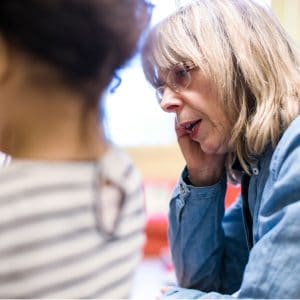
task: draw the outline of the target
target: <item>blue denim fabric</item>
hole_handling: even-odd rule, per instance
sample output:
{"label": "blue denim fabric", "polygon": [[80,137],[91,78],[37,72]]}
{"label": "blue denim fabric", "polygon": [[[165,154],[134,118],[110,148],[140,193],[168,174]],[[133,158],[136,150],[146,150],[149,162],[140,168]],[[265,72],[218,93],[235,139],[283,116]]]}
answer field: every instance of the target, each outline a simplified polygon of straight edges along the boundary
{"label": "blue denim fabric", "polygon": [[253,168],[257,168],[250,179],[248,200],[251,214],[253,219],[253,248],[249,250],[246,242],[242,211],[242,202],[240,197],[224,214],[224,198],[226,190],[226,180],[225,175],[217,184],[207,187],[194,187],[185,183],[184,179],[186,171],[185,169],[171,198],[169,218],[170,223],[169,234],[172,255],[180,288],[176,287],[170,290],[163,298],[183,299],[212,298],[300,298],[300,116],[293,121],[280,140],[274,151],[269,146]]}

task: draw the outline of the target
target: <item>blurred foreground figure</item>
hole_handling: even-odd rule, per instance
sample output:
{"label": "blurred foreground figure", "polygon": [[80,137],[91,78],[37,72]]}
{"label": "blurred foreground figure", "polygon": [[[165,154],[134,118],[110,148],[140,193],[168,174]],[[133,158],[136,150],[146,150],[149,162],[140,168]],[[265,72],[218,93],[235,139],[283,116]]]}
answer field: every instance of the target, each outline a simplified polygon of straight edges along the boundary
{"label": "blurred foreground figure", "polygon": [[150,7],[142,0],[1,0],[0,5],[0,150],[10,155],[11,163],[0,172],[0,298],[125,298],[129,295],[133,273],[140,259],[143,242],[144,207],[140,176],[126,155],[107,143],[99,121],[99,98],[111,80],[116,69],[120,68],[134,53],[140,36],[149,23]]}

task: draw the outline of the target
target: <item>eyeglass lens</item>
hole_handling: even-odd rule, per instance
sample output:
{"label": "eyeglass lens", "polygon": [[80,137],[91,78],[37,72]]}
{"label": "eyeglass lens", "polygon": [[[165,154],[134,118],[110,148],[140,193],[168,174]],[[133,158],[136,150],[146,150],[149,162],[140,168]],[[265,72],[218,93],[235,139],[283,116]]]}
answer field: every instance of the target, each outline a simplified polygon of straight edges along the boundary
{"label": "eyeglass lens", "polygon": [[[166,84],[172,89],[177,92],[179,92],[183,89],[187,88],[191,81],[191,76],[189,72],[194,68],[182,63],[176,65],[172,68],[170,70],[168,73],[166,80]],[[156,89],[156,96],[160,105],[161,102],[163,97],[165,86],[161,86]]]}
{"label": "eyeglass lens", "polygon": [[167,82],[169,82],[172,87],[173,87],[175,91],[180,91],[180,90],[185,88],[189,85],[191,78],[189,72],[190,71],[188,68],[183,65],[176,65],[175,67],[171,69],[168,75]]}

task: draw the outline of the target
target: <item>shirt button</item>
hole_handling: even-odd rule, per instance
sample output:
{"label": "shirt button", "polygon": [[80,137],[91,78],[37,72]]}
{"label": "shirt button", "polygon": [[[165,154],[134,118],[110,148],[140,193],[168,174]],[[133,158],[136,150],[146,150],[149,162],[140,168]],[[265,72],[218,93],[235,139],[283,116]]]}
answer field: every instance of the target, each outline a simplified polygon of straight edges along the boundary
{"label": "shirt button", "polygon": [[180,187],[179,185],[180,191],[182,193],[186,192],[185,191],[184,187],[182,183],[180,183]]}
{"label": "shirt button", "polygon": [[258,175],[259,173],[259,172],[258,168],[254,167],[253,169],[252,167],[252,172],[254,175]]}

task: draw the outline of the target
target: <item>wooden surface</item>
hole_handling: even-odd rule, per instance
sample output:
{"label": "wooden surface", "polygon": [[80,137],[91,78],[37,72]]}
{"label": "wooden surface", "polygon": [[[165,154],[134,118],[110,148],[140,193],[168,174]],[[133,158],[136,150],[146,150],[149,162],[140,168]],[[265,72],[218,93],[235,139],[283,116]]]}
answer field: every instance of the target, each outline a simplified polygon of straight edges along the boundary
{"label": "wooden surface", "polygon": [[125,150],[133,160],[135,164],[146,179],[176,180],[185,165],[184,159],[183,159],[179,148],[177,144],[173,144],[175,145],[160,147],[149,147],[127,148]]}

